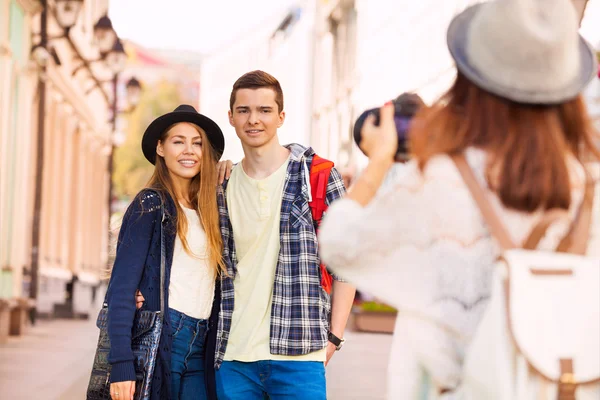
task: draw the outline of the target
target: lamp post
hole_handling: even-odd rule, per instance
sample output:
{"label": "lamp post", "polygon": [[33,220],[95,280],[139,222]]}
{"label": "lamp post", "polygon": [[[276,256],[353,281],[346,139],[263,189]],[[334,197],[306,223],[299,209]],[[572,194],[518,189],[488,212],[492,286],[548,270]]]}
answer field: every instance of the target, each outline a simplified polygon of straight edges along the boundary
{"label": "lamp post", "polygon": [[101,17],[94,26],[94,35],[96,39],[100,53],[103,54],[108,53],[112,49],[117,38],[116,34],[113,28],[111,20],[106,16]]}
{"label": "lamp post", "polygon": [[[39,254],[40,232],[41,207],[42,201],[42,181],[44,154],[44,117],[46,97],[46,64],[41,61],[37,92],[38,100],[37,133],[36,162],[34,190],[34,204],[32,226],[31,268],[30,287],[30,298],[37,299],[38,287]],[[41,0],[42,8],[40,23],[41,24],[39,49],[46,50],[47,45],[47,0]],[[31,310],[31,321],[35,324],[37,307],[33,306]]]}
{"label": "lamp post", "polygon": [[[118,103],[118,91],[119,75],[126,68],[127,56],[123,44],[114,31],[110,18],[105,15],[98,20],[94,27],[94,33],[100,54],[100,58],[93,60],[84,60],[84,63],[75,69],[72,73],[73,76],[85,63],[89,64],[97,62],[104,62],[107,68],[113,72],[113,77],[108,81],[98,83],[112,83],[112,99],[110,103],[111,119],[110,117],[111,131],[111,135],[110,146],[107,169],[109,182],[108,183],[108,205],[107,209],[108,213],[108,232],[110,240],[111,229],[110,220],[112,213],[112,209],[113,187],[112,178],[114,167],[114,158],[115,148],[118,147],[116,134],[117,124],[117,118],[120,113],[130,111],[136,106],[140,99],[141,91],[141,84],[137,79],[131,78],[126,85],[129,110],[119,110]],[[110,252],[110,241],[109,239],[108,249]],[[92,87],[88,92],[94,89]],[[110,258],[107,262],[110,264]]]}
{"label": "lamp post", "polygon": [[136,107],[138,105],[141,98],[142,87],[140,82],[133,76],[126,84],[126,91],[128,102],[132,107]]}
{"label": "lamp post", "polygon": [[65,37],[68,32],[76,23],[83,4],[83,0],[55,0],[56,12],[56,16],[59,26],[65,30]]}
{"label": "lamp post", "polygon": [[[112,178],[114,169],[114,157],[116,148],[119,146],[117,135],[117,129],[116,124],[118,113],[130,112],[136,107],[139,102],[141,93],[141,84],[135,77],[131,78],[126,84],[126,90],[129,108],[126,110],[119,110],[118,105],[118,98],[117,93],[119,74],[115,74],[113,78],[113,97],[111,122],[112,128],[112,137],[110,145],[110,151],[108,161],[108,177],[109,181],[108,198],[108,222],[109,238],[111,231],[111,222],[110,220],[113,212],[112,203],[114,192],[114,187]],[[107,261],[110,265],[110,260]]]}
{"label": "lamp post", "polygon": [[[114,187],[112,178],[114,169],[114,158],[116,147],[118,146],[117,139],[117,118],[120,113],[129,112],[133,110],[139,102],[142,87],[139,81],[133,76],[126,84],[127,101],[129,108],[125,110],[120,110],[118,103],[118,92],[119,74],[125,69],[127,58],[122,42],[117,39],[110,53],[106,55],[105,60],[106,64],[114,72],[112,83],[113,95],[111,109],[111,124],[112,128],[111,135],[110,151],[108,159],[108,208],[108,227],[109,239],[111,232],[112,200],[113,200]],[[110,268],[110,258],[107,261]]]}

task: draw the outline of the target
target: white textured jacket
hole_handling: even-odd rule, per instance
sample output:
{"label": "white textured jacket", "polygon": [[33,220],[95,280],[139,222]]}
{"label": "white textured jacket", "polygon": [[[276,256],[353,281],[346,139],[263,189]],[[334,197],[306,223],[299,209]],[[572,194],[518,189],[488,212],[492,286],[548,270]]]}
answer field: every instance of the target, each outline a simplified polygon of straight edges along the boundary
{"label": "white textured jacket", "polygon": [[[422,174],[414,162],[397,167],[390,182],[383,187],[369,205],[364,207],[349,199],[342,199],[332,205],[323,221],[319,236],[321,258],[332,270],[364,291],[399,309],[388,373],[388,399],[421,399],[422,376],[425,371],[435,387],[454,388],[459,384],[464,353],[489,298],[492,268],[500,250],[489,231],[477,206],[454,164],[448,156],[440,155],[431,159]],[[540,212],[529,214],[506,209],[495,194],[487,190],[491,202],[515,242],[521,243],[541,216]],[[572,219],[582,200],[585,177],[582,166],[572,161],[571,168],[573,198],[570,214]],[[600,189],[597,184],[588,254],[600,255]],[[487,155],[482,150],[470,149],[465,154],[482,187],[488,188],[484,176]],[[553,249],[568,229],[569,223],[565,221],[551,227],[538,248]],[[598,168],[594,166],[595,177],[599,177]]]}

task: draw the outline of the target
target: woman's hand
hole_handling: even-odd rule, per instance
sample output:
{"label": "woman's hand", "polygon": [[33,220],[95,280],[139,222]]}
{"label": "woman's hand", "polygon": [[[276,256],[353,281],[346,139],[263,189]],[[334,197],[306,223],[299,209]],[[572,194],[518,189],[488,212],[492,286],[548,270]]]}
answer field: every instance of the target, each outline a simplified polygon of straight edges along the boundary
{"label": "woman's hand", "polygon": [[389,161],[393,162],[398,146],[398,141],[396,129],[394,121],[394,107],[392,102],[387,102],[380,110],[380,122],[379,126],[375,126],[375,116],[372,114],[367,117],[363,125],[361,132],[362,139],[360,143],[360,147],[368,156],[370,160]]}
{"label": "woman's hand", "polygon": [[370,203],[376,194],[385,178],[387,173],[393,164],[398,145],[397,135],[393,117],[394,111],[394,106],[390,101],[380,109],[380,123],[379,127],[374,125],[375,116],[369,115],[365,121],[361,131],[362,139],[360,145],[363,150],[369,157],[369,163],[355,183],[350,189],[346,198],[356,201],[360,205],[365,206]]}
{"label": "woman's hand", "polygon": [[145,300],[144,296],[142,294],[138,289],[136,292],[135,298],[136,302],[136,309],[140,309],[142,307]]}
{"label": "woman's hand", "polygon": [[218,184],[222,184],[223,183],[225,179],[229,179],[233,165],[233,164],[231,160],[224,160],[226,161],[221,161],[217,164]]}
{"label": "woman's hand", "polygon": [[135,381],[125,381],[123,382],[119,382],[111,383],[110,388],[110,393],[112,400],[133,400],[135,391]]}

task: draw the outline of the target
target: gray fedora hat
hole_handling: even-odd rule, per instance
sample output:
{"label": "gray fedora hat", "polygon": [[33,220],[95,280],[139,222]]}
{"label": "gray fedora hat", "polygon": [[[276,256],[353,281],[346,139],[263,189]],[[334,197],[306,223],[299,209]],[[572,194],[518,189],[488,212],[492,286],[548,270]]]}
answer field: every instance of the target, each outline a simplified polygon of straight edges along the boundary
{"label": "gray fedora hat", "polygon": [[555,104],[564,102],[578,96],[597,73],[596,57],[592,48],[578,33],[578,20],[573,6],[569,0],[497,0],[471,6],[455,17],[448,28],[447,43],[458,70],[477,86],[499,96],[516,102],[536,104]]}

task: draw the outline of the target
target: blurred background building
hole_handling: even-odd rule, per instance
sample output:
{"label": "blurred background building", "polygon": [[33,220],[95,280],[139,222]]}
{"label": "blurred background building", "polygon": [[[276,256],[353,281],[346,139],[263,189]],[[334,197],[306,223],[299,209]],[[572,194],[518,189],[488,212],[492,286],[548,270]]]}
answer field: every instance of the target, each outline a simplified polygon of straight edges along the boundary
{"label": "blurred background building", "polygon": [[[10,335],[20,336],[34,317],[84,317],[94,314],[104,292],[104,279],[112,261],[115,236],[123,210],[151,176],[153,169],[140,152],[140,139],[151,120],[187,102],[217,121],[226,135],[225,158],[238,162],[243,156],[241,145],[228,121],[229,97],[234,81],[249,70],[262,69],[278,78],[284,90],[286,121],[279,133],[281,143],[297,142],[312,146],[321,156],[334,160],[349,184],[367,162],[353,142],[351,134],[355,119],[365,109],[376,107],[406,91],[416,92],[429,104],[448,89],[456,72],[446,46],[446,29],[453,16],[478,0],[267,0],[215,2],[190,0],[141,0],[115,1],[103,0],[0,0],[0,344]],[[77,380],[81,386],[72,398],[82,398],[88,371],[73,369],[60,349],[61,335],[70,335],[73,324],[48,333],[56,339],[41,356],[52,366],[59,358],[72,373],[59,389],[52,375],[31,377],[17,369],[13,376],[24,376],[27,383],[46,383],[59,392]],[[361,369],[345,361],[343,372],[329,387],[333,400],[364,387],[365,398],[378,398],[373,391],[384,387],[383,372],[362,376]],[[357,329],[390,333],[396,311],[365,296],[354,314]],[[600,0],[571,0],[582,17],[581,34],[600,50]],[[600,130],[600,79],[595,79],[584,93],[592,117]],[[0,383],[27,351],[26,342],[5,357],[7,346],[0,353]],[[88,337],[81,339],[81,365],[90,366],[98,330],[77,325]],[[362,365],[365,353],[372,353],[374,339],[366,335],[355,361]],[[24,371],[51,371],[52,367],[38,369],[37,352],[30,364],[20,364]],[[226,27],[215,34],[195,35],[199,26]],[[377,340],[381,357],[388,354],[389,341]],[[122,41],[116,34],[119,30],[129,32]],[[31,393],[40,393],[34,384]]]}
{"label": "blurred background building", "polygon": [[258,69],[264,70],[275,76],[281,83],[284,94],[284,108],[286,112],[286,120],[279,132],[280,142],[284,144],[293,142],[308,144],[310,140],[311,123],[309,118],[313,93],[312,91],[314,54],[314,32],[315,14],[317,3],[313,0],[301,0],[287,11],[276,14],[258,27],[249,27],[245,33],[230,43],[207,55],[202,63],[200,103],[199,111],[213,118],[223,130],[227,142],[223,159],[241,160],[243,153],[240,143],[228,120],[229,99],[233,84],[244,73]]}
{"label": "blurred background building", "polygon": [[311,144],[325,156],[337,162],[339,166],[354,169],[363,165],[366,160],[353,143],[351,133],[354,122],[364,109],[376,107],[406,91],[417,92],[427,102],[431,102],[448,88],[455,74],[453,63],[446,46],[445,33],[451,18],[466,7],[480,1],[468,0],[425,0],[410,3],[410,8],[405,1],[383,0],[323,0],[318,2],[315,51],[315,75],[312,119]]}
{"label": "blurred background building", "polygon": [[[227,116],[232,85],[244,72],[263,68],[279,79],[284,90],[286,122],[280,131],[281,143],[297,142],[310,145],[320,154],[335,161],[348,180],[367,163],[352,140],[351,130],[358,114],[406,91],[417,92],[430,104],[449,87],[456,73],[445,43],[445,33],[451,18],[467,6],[482,0],[424,0],[417,2],[386,0],[302,0],[286,2],[290,7],[277,7],[259,24],[248,24],[236,37],[206,53],[172,47],[152,48],[132,40],[119,40],[107,15],[109,0],[0,0],[0,300],[0,318],[12,318],[16,333],[20,331],[26,308],[34,304],[39,315],[86,316],[111,259],[109,215],[113,216],[113,229],[118,229],[119,216],[134,195],[144,186],[153,171],[140,152],[139,143],[145,127],[156,117],[186,102],[215,119],[225,132],[227,143],[224,159],[240,160],[244,153]],[[580,13],[586,4],[581,33],[596,46],[600,45],[600,1],[572,0]],[[591,114],[600,128],[600,83],[597,78],[585,92]]]}
{"label": "blurred background building", "polygon": [[0,3],[0,242],[0,299],[0,336],[7,336],[10,324],[11,310],[15,308],[18,300],[29,297],[21,284],[25,266],[29,265],[27,244],[30,240],[27,234],[31,219],[31,195],[25,196],[31,192],[33,183],[31,178],[32,168],[29,163],[34,159],[33,144],[34,118],[32,118],[36,79],[35,69],[30,64],[31,39],[28,33],[32,31],[34,16],[39,10],[39,5],[34,2],[22,2],[3,0]]}
{"label": "blurred background building", "polygon": [[[581,23],[580,33],[596,48],[598,61],[600,65],[600,1],[596,0],[591,1],[579,0],[573,0],[581,10],[586,2],[585,13]],[[594,121],[599,132],[600,130],[600,71],[599,69],[598,78],[593,80],[584,93],[587,101],[588,108],[590,115]]]}
{"label": "blurred background building", "polygon": [[[447,90],[453,81],[456,71],[446,44],[446,30],[452,18],[466,7],[486,0],[423,0],[416,2],[385,0],[319,0],[317,4],[315,31],[315,74],[312,104],[310,143],[322,155],[335,161],[340,169],[351,174],[365,166],[366,159],[352,141],[352,130],[354,121],[364,110],[378,106],[404,92],[417,92],[429,105]],[[579,14],[586,10],[582,23],[582,34],[600,50],[600,39],[598,27],[600,23],[600,2],[584,0],[572,0]],[[600,127],[600,82],[596,78],[585,93],[592,116]]]}
{"label": "blurred background building", "polygon": [[87,316],[108,261],[109,179],[117,101],[115,83],[127,57],[107,17],[108,0],[83,1],[79,0],[0,0],[0,298],[0,340],[9,333],[21,334],[31,316]]}

